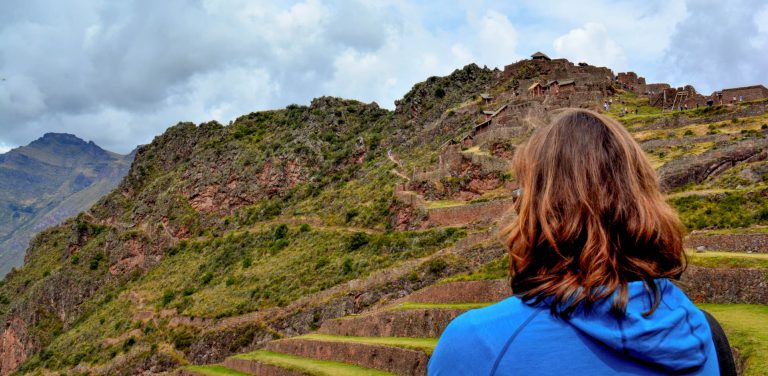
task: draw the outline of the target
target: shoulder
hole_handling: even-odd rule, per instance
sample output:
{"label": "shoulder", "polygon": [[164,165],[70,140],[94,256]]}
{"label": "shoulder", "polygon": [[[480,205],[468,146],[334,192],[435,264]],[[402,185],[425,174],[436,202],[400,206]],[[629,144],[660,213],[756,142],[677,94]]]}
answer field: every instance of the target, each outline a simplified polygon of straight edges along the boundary
{"label": "shoulder", "polygon": [[496,358],[511,335],[525,320],[534,309],[521,302],[519,298],[512,297],[487,307],[468,311],[454,319],[446,328],[441,336],[430,360],[428,368],[430,375],[480,374],[489,372]]}

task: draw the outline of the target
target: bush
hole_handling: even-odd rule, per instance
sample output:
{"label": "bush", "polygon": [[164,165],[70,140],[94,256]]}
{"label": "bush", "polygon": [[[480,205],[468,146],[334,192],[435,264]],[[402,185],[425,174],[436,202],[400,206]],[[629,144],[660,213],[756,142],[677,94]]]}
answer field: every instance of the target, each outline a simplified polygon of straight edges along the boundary
{"label": "bush", "polygon": [[91,260],[89,266],[91,270],[95,270],[98,269],[100,263],[104,258],[104,254],[102,253],[98,253],[94,255],[94,256]]}
{"label": "bush", "polygon": [[433,274],[439,274],[443,272],[447,267],[448,265],[446,261],[442,259],[432,259],[428,264],[428,271]]}
{"label": "bush", "polygon": [[172,302],[175,297],[175,293],[174,292],[170,290],[166,290],[163,295],[161,301],[162,306],[166,306],[170,303]]}
{"label": "bush", "polygon": [[288,233],[288,226],[285,224],[280,224],[274,229],[273,236],[275,240],[277,240],[284,239]]}
{"label": "bush", "polygon": [[306,224],[302,224],[299,228],[299,231],[303,233],[310,231],[310,225]]}
{"label": "bush", "polygon": [[213,278],[213,274],[209,272],[207,272],[202,276],[201,281],[202,285],[206,285],[211,282],[211,281]]}
{"label": "bush", "polygon": [[128,352],[133,345],[135,345],[136,341],[137,340],[133,337],[131,337],[127,339],[123,342],[122,349],[124,352]]}
{"label": "bush", "polygon": [[356,209],[350,209],[352,210],[348,210],[345,215],[345,222],[348,223],[353,219],[359,215],[359,211]]}
{"label": "bush", "polygon": [[195,337],[193,333],[184,328],[180,328],[171,332],[170,340],[178,350],[183,351],[187,350],[191,345],[194,341]]}
{"label": "bush", "polygon": [[696,134],[690,129],[689,129],[685,131],[683,135],[686,136],[692,136]]}
{"label": "bush", "polygon": [[347,274],[351,273],[353,269],[352,264],[352,259],[347,257],[343,260],[342,265],[342,274],[346,275]]}
{"label": "bush", "polygon": [[437,88],[434,93],[435,97],[439,98],[443,98],[446,94],[445,90],[442,88]]}
{"label": "bush", "polygon": [[348,247],[347,247],[349,251],[354,251],[364,246],[370,242],[370,237],[366,233],[360,232],[355,232],[350,238],[348,243]]}
{"label": "bush", "polygon": [[329,264],[329,261],[327,257],[320,257],[316,262],[314,269],[314,270],[318,270]]}
{"label": "bush", "polygon": [[280,250],[281,250],[289,245],[289,241],[286,239],[279,239],[272,243],[272,244],[270,248],[271,253],[274,254]]}

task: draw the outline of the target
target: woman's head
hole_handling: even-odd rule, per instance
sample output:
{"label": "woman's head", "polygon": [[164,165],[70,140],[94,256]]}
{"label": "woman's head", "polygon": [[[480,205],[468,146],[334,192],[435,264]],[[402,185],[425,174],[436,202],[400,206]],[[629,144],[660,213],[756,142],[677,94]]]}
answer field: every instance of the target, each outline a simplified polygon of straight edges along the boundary
{"label": "woman's head", "polygon": [[655,173],[639,146],[624,128],[614,121],[591,111],[581,110],[567,110],[550,124],[537,130],[525,145],[518,149],[513,161],[513,172],[522,189],[515,205],[518,216],[507,230],[513,291],[525,299],[554,298],[553,311],[567,314],[581,304],[589,304],[619,291],[613,307],[622,312],[627,302],[627,281],[644,280],[651,290],[655,308],[658,301],[654,278],[668,277],[677,278],[685,268],[685,258],[682,246],[682,227],[676,214],[663,200]]}

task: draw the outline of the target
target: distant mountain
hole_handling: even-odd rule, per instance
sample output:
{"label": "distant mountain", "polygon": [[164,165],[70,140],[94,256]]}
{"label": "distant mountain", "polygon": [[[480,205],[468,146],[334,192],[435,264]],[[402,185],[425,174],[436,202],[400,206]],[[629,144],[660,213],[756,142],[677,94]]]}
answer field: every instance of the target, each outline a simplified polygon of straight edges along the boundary
{"label": "distant mountain", "polygon": [[30,239],[37,233],[92,206],[97,200],[112,190],[126,174],[136,153],[121,155],[104,150],[92,142],[87,142],[71,134],[48,133],[26,146],[20,147],[0,155],[0,278],[13,268],[23,264],[25,250]]}

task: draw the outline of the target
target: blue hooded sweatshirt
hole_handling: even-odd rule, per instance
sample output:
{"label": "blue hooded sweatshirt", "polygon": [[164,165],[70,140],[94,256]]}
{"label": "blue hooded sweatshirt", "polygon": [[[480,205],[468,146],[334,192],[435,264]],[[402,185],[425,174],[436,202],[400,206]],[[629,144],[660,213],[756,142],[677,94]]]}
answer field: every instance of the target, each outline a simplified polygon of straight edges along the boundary
{"label": "blue hooded sweatshirt", "polygon": [[628,283],[629,302],[624,317],[618,317],[610,312],[613,296],[599,301],[588,312],[579,309],[566,320],[553,316],[546,305],[534,306],[524,303],[518,297],[511,297],[489,307],[468,311],[452,321],[442,334],[428,365],[428,376],[458,375],[554,375],[719,375],[717,356],[708,323],[703,313],[688,299],[686,295],[667,279],[656,280],[661,300],[658,307],[648,318],[641,315],[650,309],[649,295],[642,281]]}

